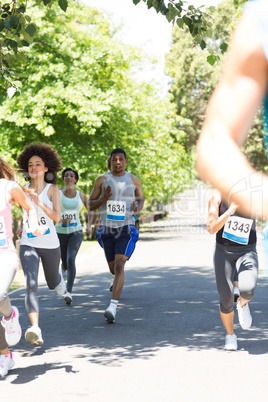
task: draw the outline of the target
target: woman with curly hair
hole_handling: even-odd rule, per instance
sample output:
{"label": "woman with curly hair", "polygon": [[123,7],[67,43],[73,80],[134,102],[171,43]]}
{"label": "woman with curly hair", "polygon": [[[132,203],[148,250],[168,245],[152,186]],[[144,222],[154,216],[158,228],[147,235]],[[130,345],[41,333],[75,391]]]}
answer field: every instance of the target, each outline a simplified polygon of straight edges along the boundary
{"label": "woman with curly hair", "polygon": [[61,217],[59,190],[55,184],[57,179],[56,172],[60,171],[61,167],[61,162],[59,156],[52,146],[41,143],[33,143],[23,149],[17,160],[18,164],[20,170],[29,182],[26,187],[35,191],[29,197],[33,204],[37,212],[40,224],[48,227],[47,231],[39,238],[34,236],[28,223],[28,218],[24,209],[23,214],[23,228],[20,245],[20,257],[22,266],[26,279],[26,290],[25,301],[26,309],[32,326],[28,328],[25,334],[25,340],[35,346],[39,346],[44,343],[39,325],[39,306],[37,293],[38,287],[38,282],[39,260],[41,259],[47,284],[50,289],[55,289],[59,296],[64,296],[66,289],[65,283],[59,270],[60,256],[60,249],[59,240],[55,229],[54,222],[59,222]]}
{"label": "woman with curly hair", "polygon": [[19,265],[18,257],[13,243],[11,207],[13,202],[21,206],[25,209],[31,229],[35,236],[39,236],[43,234],[47,228],[45,226],[41,227],[38,224],[38,219],[36,211],[31,203],[24,193],[27,189],[22,189],[20,185],[15,182],[15,176],[13,168],[9,165],[0,157],[0,258],[1,262],[0,269],[0,314],[3,316],[0,324],[0,377],[4,377],[15,364],[12,354],[9,350],[9,346],[13,346],[17,344],[21,337],[21,327],[19,323],[19,312],[17,308],[11,305],[8,295],[8,291],[13,281]]}

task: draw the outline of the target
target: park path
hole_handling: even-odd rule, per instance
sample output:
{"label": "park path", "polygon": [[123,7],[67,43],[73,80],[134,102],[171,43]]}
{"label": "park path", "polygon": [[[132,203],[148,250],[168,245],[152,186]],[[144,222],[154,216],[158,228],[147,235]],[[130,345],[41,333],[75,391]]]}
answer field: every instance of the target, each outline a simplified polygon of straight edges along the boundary
{"label": "park path", "polygon": [[[67,307],[63,301],[43,285],[39,288],[40,302],[40,324],[45,342],[42,348],[34,348],[22,338],[19,344],[13,349],[16,365],[0,383],[1,400],[76,402],[80,401],[103,402],[107,400],[111,402],[220,402],[237,399],[244,401],[267,402],[268,328],[268,283],[264,277],[261,235],[259,242],[261,266],[259,281],[255,296],[251,303],[253,326],[249,331],[242,330],[236,320],[235,329],[240,347],[237,352],[227,352],[223,350],[224,332],[218,314],[218,299],[212,265],[214,238],[205,231],[205,210],[196,209],[195,200],[188,197],[171,210],[168,220],[154,223],[153,227],[142,233],[134,254],[127,264],[125,285],[122,294],[115,324],[107,324],[102,314],[108,305],[111,294],[108,290],[110,278],[102,250],[98,247],[79,256],[77,261],[78,273],[74,289],[74,303]],[[29,324],[24,307],[24,288],[11,295],[13,303],[20,308],[23,333]]]}

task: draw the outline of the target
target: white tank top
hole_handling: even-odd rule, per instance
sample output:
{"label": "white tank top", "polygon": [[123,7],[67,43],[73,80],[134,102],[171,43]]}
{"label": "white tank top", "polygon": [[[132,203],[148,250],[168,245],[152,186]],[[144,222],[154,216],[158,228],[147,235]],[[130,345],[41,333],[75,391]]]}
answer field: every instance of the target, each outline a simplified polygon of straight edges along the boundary
{"label": "white tank top", "polygon": [[[44,235],[36,237],[32,234],[30,226],[28,221],[28,217],[27,213],[23,208],[23,230],[20,245],[26,245],[37,248],[54,249],[59,247],[59,240],[56,231],[55,227],[54,222],[42,209],[33,202],[32,203],[37,212],[40,225],[45,225],[49,228]],[[51,185],[47,183],[42,193],[38,196],[39,200],[53,210],[53,204],[50,200],[48,196],[48,191]],[[26,196],[30,199],[28,195]],[[29,187],[29,184],[26,186]]]}

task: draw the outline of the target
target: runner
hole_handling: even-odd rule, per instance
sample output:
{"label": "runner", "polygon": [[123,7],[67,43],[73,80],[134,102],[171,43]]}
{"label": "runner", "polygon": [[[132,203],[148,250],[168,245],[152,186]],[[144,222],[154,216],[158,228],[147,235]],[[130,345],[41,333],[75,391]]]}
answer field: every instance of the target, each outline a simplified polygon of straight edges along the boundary
{"label": "runner", "polygon": [[86,230],[88,236],[91,232],[91,225],[93,218],[93,213],[90,213],[88,205],[88,200],[86,195],[76,190],[75,186],[79,179],[78,173],[74,170],[70,168],[65,168],[62,173],[62,176],[65,186],[60,192],[61,220],[56,225],[56,229],[60,243],[62,266],[62,273],[64,278],[67,277],[67,290],[64,296],[64,300],[69,305],[72,301],[72,289],[76,274],[76,269],[75,260],[81,244],[83,240],[83,234],[82,227],[79,216],[79,212],[83,203],[88,212],[88,222]]}
{"label": "runner", "polygon": [[216,233],[216,245],[214,257],[214,265],[217,287],[220,298],[220,315],[224,326],[226,330],[225,347],[226,350],[237,350],[237,338],[233,329],[234,313],[233,305],[234,299],[234,287],[233,282],[236,271],[239,284],[240,295],[237,301],[237,306],[238,316],[240,324],[243,329],[249,329],[252,323],[252,319],[249,308],[249,302],[253,297],[257,282],[258,270],[258,258],[256,248],[256,225],[255,220],[246,218],[236,213],[236,205],[232,203],[229,209],[222,201],[221,196],[218,190],[214,190],[211,195],[209,203],[207,226],[208,231],[212,234]]}
{"label": "runner", "polygon": [[198,171],[204,180],[209,182],[220,191],[224,199],[228,204],[232,201],[239,205],[239,211],[245,215],[262,219],[268,217],[268,176],[254,170],[239,148],[245,140],[255,114],[265,99],[265,113],[266,127],[268,122],[268,99],[267,95],[268,83],[268,0],[255,0],[246,4],[244,14],[233,36],[221,80],[209,102],[204,123],[197,150],[198,157],[197,164]]}
{"label": "runner", "polygon": [[127,160],[125,151],[120,148],[116,148],[111,153],[111,170],[100,176],[96,180],[90,196],[89,204],[92,211],[101,207],[101,226],[97,235],[99,243],[104,249],[110,272],[115,275],[112,290],[112,298],[109,306],[105,311],[104,315],[108,322],[114,322],[119,299],[124,283],[124,269],[126,261],[130,258],[134,250],[139,234],[138,230],[134,226],[135,220],[131,213],[139,214],[143,207],[144,201],[140,180],[125,170],[127,165]]}
{"label": "runner", "polygon": [[57,179],[56,174],[61,168],[61,164],[60,159],[56,151],[50,145],[39,143],[34,143],[24,148],[18,159],[18,165],[21,171],[30,182],[26,187],[35,191],[29,196],[37,212],[40,224],[45,225],[49,228],[42,237],[36,238],[28,224],[28,219],[25,209],[23,212],[23,228],[20,245],[20,257],[22,266],[26,279],[26,285],[25,306],[32,326],[28,328],[25,334],[25,340],[35,346],[39,346],[44,343],[39,323],[38,281],[39,261],[41,259],[47,284],[50,289],[55,289],[59,296],[63,296],[66,291],[65,283],[59,270],[60,256],[60,251],[59,240],[55,229],[54,222],[59,222],[60,218],[60,203],[59,190],[55,184]]}
{"label": "runner", "polygon": [[21,187],[15,181],[15,176],[14,171],[0,156],[0,258],[1,262],[0,269],[0,314],[3,315],[0,326],[0,377],[4,377],[15,364],[12,353],[8,347],[16,345],[19,341],[21,337],[21,327],[19,323],[19,311],[15,306],[11,306],[10,300],[8,296],[8,291],[12,283],[19,266],[18,256],[13,243],[11,207],[12,207],[12,201],[22,206],[26,211],[31,229],[35,236],[42,235],[47,228],[45,226],[41,227],[38,224],[38,220],[36,212],[33,206],[24,193]]}

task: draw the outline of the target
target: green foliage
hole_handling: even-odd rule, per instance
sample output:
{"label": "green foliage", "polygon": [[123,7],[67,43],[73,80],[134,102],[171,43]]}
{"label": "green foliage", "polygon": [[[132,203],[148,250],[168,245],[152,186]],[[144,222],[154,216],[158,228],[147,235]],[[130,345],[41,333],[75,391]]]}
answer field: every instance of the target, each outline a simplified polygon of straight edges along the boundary
{"label": "green foliage", "polygon": [[[179,127],[185,134],[182,143],[188,153],[194,148],[202,127],[208,101],[221,76],[223,60],[215,54],[226,51],[231,33],[236,25],[241,12],[241,4],[246,1],[237,3],[240,7],[234,7],[232,0],[227,0],[216,7],[212,15],[214,22],[213,32],[204,39],[207,44],[206,50],[201,50],[202,46],[191,47],[192,38],[190,34],[176,27],[173,29],[173,43],[171,51],[167,58],[166,65],[168,74],[172,77],[173,81],[171,88],[171,98],[176,108],[176,112],[179,117]],[[268,172],[264,141],[264,134],[262,113],[256,117],[253,128],[250,131],[243,149],[248,156],[251,163],[256,169]]]}
{"label": "green foliage", "polygon": [[21,91],[7,100],[4,89],[0,90],[0,121],[1,127],[0,138],[1,148],[7,150],[15,163],[18,154],[25,145],[33,141],[43,141],[52,144],[58,151],[63,161],[63,167],[70,166],[77,170],[80,176],[79,185],[88,195],[96,177],[106,171],[106,160],[114,147],[121,147],[125,149],[129,159],[128,170],[141,179],[146,198],[150,200],[155,199],[161,202],[166,200],[190,181],[192,162],[181,144],[182,132],[176,129],[176,115],[169,103],[159,99],[153,86],[146,83],[137,83],[132,74],[141,66],[142,56],[138,50],[125,45],[113,38],[109,23],[100,13],[73,1],[69,6],[69,12],[58,18],[58,11],[53,7],[33,7],[31,11],[31,21],[39,28],[34,38],[32,46],[25,51],[27,58],[17,59],[15,66],[20,75],[22,84]]}
{"label": "green foliage", "polygon": [[[192,38],[192,41],[202,49],[209,47],[205,38],[209,37],[215,23],[213,15],[214,13],[215,7],[204,8],[204,6],[196,7],[183,0],[176,1],[172,0],[142,0],[147,4],[148,9],[153,7],[157,13],[163,14],[166,18],[168,22],[178,26],[179,28],[183,29],[187,28]],[[218,59],[219,61],[219,55],[215,54],[208,57],[207,60],[213,66]],[[226,51],[226,43],[223,42],[220,47],[221,51]],[[234,0],[235,5],[238,7],[241,5],[242,1]],[[141,0],[132,0],[136,6]]]}
{"label": "green foliage", "polygon": [[[0,83],[6,87],[13,87],[18,88],[16,81],[17,73],[14,67],[14,61],[18,58],[20,58],[20,50],[24,47],[28,47],[32,42],[37,29],[36,24],[31,23],[31,19],[28,12],[27,14],[28,5],[27,1],[19,0],[11,0],[13,1],[4,3],[0,2]],[[37,0],[29,2],[29,9],[34,4],[41,4],[52,6],[57,0]],[[59,0],[58,3],[59,7],[64,11],[66,11],[68,5],[67,0]]]}
{"label": "green foliage", "polygon": [[203,44],[192,46],[192,37],[190,33],[177,27],[173,28],[173,42],[171,50],[166,61],[166,67],[168,75],[172,77],[173,81],[171,87],[171,100],[176,106],[176,112],[181,119],[180,127],[185,133],[183,144],[189,153],[195,144],[201,130],[208,101],[220,77],[222,66],[222,59],[217,55],[225,50],[231,34],[238,20],[239,12],[233,5],[232,1],[228,0],[220,4],[213,12],[210,17],[214,20],[213,31],[207,33],[202,37],[206,45],[206,49]]}

